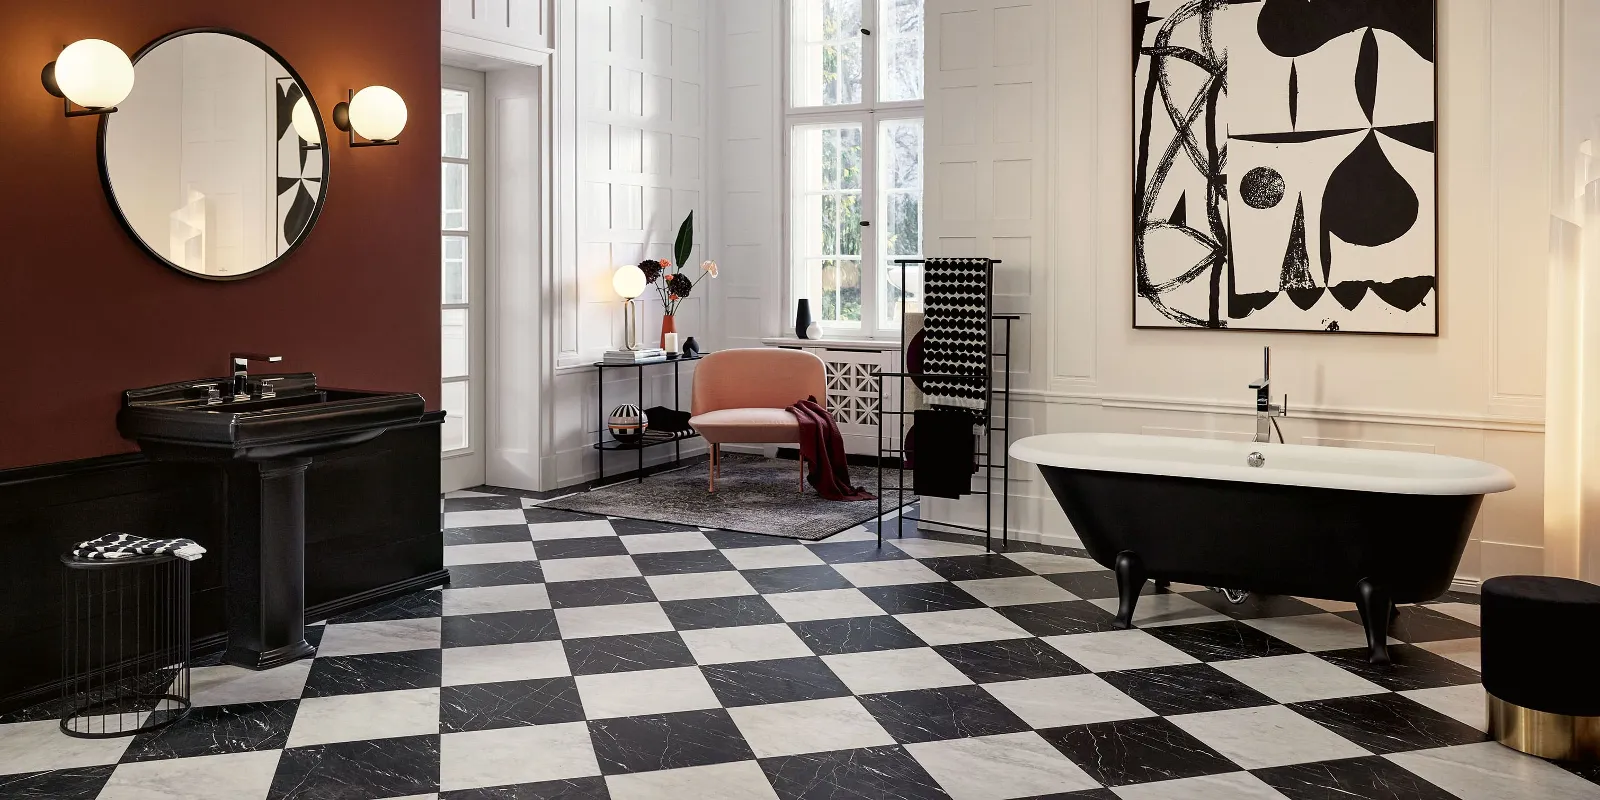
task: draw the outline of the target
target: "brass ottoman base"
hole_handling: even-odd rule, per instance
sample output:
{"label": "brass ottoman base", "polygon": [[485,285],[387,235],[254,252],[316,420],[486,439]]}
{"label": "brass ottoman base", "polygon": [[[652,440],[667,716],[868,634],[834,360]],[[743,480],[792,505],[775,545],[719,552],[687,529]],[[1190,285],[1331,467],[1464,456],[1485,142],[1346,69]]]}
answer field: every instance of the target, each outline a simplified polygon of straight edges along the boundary
{"label": "brass ottoman base", "polygon": [[1489,735],[1505,746],[1540,758],[1568,761],[1600,761],[1600,717],[1563,715],[1534,710],[1510,703],[1488,694],[1487,699]]}

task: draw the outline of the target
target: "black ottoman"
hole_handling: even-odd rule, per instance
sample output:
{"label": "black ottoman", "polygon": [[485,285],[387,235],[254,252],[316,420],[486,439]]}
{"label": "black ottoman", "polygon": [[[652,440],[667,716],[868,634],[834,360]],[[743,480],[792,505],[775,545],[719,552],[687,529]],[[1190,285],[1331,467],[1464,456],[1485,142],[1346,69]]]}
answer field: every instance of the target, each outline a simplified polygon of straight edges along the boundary
{"label": "black ottoman", "polygon": [[1489,732],[1499,743],[1536,756],[1561,760],[1600,760],[1600,668],[1597,664],[1597,637],[1600,633],[1600,586],[1561,577],[1506,576],[1489,579],[1482,585],[1481,606],[1482,679],[1488,696]]}

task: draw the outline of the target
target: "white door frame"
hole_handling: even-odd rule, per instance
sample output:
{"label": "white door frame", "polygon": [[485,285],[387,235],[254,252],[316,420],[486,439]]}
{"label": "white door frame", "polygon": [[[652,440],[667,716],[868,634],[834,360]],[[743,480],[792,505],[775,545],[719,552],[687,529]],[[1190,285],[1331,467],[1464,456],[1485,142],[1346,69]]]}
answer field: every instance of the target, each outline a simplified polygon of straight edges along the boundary
{"label": "white door frame", "polygon": [[[485,73],[445,65],[441,70],[442,89],[467,92],[468,96],[466,164],[468,168],[466,206],[467,268],[467,302],[454,307],[468,310],[468,364],[467,447],[442,454],[441,490],[448,491],[479,485],[485,481],[487,387],[490,381],[485,355],[486,339],[487,280],[494,272],[486,244],[497,228],[485,183],[489,156],[485,136],[487,92]],[[444,158],[444,163],[463,163],[461,158]],[[442,231],[441,236],[449,236],[452,231]]]}

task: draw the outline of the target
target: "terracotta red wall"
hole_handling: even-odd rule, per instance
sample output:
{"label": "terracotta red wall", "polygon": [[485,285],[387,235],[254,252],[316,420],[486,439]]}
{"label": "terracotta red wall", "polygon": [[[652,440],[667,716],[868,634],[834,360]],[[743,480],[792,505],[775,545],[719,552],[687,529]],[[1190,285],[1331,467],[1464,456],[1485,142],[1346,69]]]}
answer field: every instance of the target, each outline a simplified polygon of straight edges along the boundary
{"label": "terracotta red wall", "polygon": [[[421,392],[436,408],[440,375],[438,198],[439,6],[435,0],[136,0],[10,0],[0,3],[0,378],[0,469],[134,450],[114,429],[121,389],[224,373],[230,350],[267,351],[285,356],[286,371],[314,371],[328,385]],[[227,27],[251,34],[279,52],[306,80],[332,134],[331,107],[349,89],[379,83],[396,89],[408,103],[409,121],[398,147],[351,150],[336,138],[328,150],[331,170],[323,213],[305,243],[282,264],[262,276],[222,284],[187,277],[146,257],[120,228],[101,189],[96,164],[96,119],[62,117],[60,102],[43,92],[38,72],[66,44],[82,38],[106,38],[130,54],[167,31],[200,26]]]}

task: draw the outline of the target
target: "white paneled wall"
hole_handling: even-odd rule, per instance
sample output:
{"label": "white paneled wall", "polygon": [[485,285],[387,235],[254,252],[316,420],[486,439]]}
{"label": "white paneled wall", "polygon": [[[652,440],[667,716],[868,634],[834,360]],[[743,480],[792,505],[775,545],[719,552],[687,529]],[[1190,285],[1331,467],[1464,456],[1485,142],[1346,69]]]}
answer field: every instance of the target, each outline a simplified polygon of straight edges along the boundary
{"label": "white paneled wall", "polygon": [[466,36],[521,48],[542,49],[548,47],[548,31],[551,21],[549,0],[441,0],[443,30],[448,35]]}

